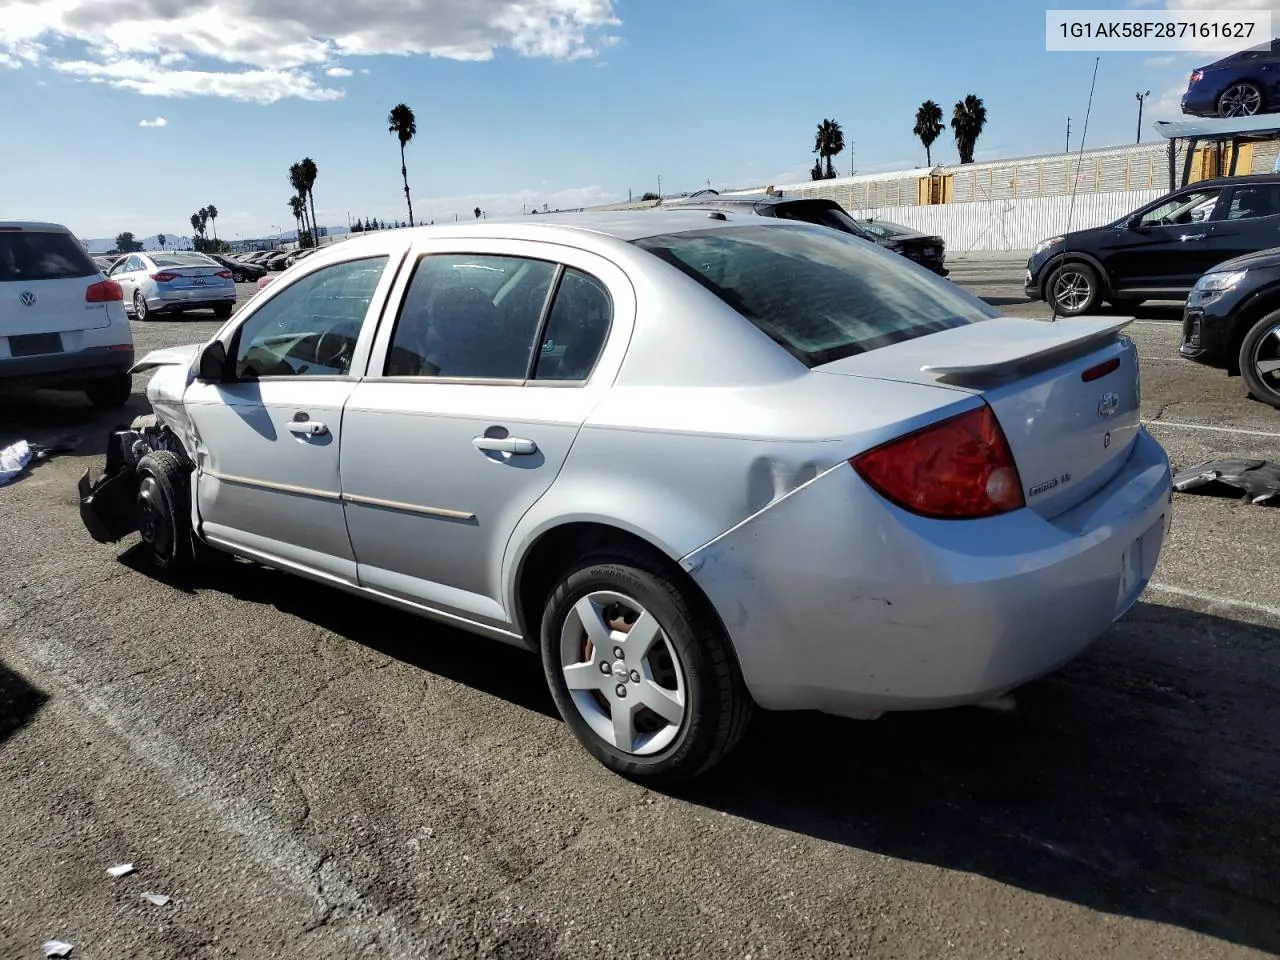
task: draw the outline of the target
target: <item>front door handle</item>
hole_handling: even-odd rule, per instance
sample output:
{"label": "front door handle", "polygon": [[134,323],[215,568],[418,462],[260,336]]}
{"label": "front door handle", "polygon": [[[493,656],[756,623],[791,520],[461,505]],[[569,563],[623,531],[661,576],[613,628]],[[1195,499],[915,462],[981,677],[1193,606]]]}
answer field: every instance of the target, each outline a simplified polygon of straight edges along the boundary
{"label": "front door handle", "polygon": [[1184,234],[1179,237],[1180,241],[1197,240],[1206,238],[1206,234],[1202,233],[1200,234]]}
{"label": "front door handle", "polygon": [[288,427],[289,431],[300,436],[321,436],[328,433],[328,428],[324,423],[310,420],[294,420],[289,422]]}
{"label": "front door handle", "polygon": [[478,436],[472,439],[473,446],[481,451],[499,452],[514,455],[531,455],[537,452],[537,446],[535,442],[527,439],[512,437],[499,438],[484,436]]}

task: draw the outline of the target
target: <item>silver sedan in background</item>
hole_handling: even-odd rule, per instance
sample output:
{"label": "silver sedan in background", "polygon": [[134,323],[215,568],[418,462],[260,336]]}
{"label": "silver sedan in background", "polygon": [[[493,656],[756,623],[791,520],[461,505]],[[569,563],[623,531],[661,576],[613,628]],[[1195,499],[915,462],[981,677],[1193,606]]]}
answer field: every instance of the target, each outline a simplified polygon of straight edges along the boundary
{"label": "silver sedan in background", "polygon": [[1169,458],[1139,422],[1139,364],[1122,317],[1051,323],[1002,317],[978,299],[882,247],[829,228],[724,211],[538,217],[381,232],[323,249],[281,275],[206,343],[154,352],[140,362],[157,420],[111,434],[104,479],[81,478],[81,515],[93,538],[110,543],[139,528],[149,557],[163,570],[234,554],[540,653],[547,683],[568,728],[595,757],[620,774],[652,782],[690,778],[720,760],[741,737],[753,709],[816,710],[854,717],[975,703],[1004,693],[1071,660],[1131,608],[1151,578],[1172,516]]}
{"label": "silver sedan in background", "polygon": [[237,296],[232,271],[203,254],[191,252],[136,252],[123,257],[111,269],[108,276],[122,286],[126,310],[138,320],[145,320],[158,313],[212,308],[216,317],[224,319],[231,315]]}

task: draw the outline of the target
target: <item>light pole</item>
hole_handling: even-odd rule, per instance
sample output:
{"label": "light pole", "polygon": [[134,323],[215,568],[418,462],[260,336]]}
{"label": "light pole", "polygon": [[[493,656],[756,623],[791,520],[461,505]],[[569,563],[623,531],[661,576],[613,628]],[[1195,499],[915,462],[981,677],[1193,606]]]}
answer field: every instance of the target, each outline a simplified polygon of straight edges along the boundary
{"label": "light pole", "polygon": [[1136,144],[1141,142],[1141,127],[1143,108],[1145,100],[1150,96],[1150,90],[1134,94],[1139,104]]}
{"label": "light pole", "polygon": [[657,178],[658,188],[658,197],[660,201],[662,197],[662,179],[660,174]]}

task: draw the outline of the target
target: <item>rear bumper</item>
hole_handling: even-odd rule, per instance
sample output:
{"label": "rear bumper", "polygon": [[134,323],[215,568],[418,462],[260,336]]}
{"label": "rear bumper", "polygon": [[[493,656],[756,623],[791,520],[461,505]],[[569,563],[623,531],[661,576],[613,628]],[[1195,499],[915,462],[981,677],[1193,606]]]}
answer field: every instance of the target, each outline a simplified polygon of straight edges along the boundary
{"label": "rear bumper", "polygon": [[229,286],[210,289],[198,289],[175,291],[165,291],[146,298],[148,310],[154,312],[177,309],[197,309],[236,303],[237,292],[233,283]]}
{"label": "rear bumper", "polygon": [[1006,692],[1065,664],[1103,634],[1141,595],[1155,568],[1171,518],[1171,472],[1165,451],[1142,430],[1122,471],[1097,494],[1049,522],[1028,509],[981,521],[932,521],[909,515],[872,495],[851,468],[838,467],[685,559],[683,564],[709,597],[727,628],[753,698],[766,710],[808,709],[853,716],[879,711],[930,709],[975,703]]}
{"label": "rear bumper", "polygon": [[25,357],[0,357],[0,385],[48,386],[74,386],[128,372],[134,362],[134,350],[132,346],[118,348],[96,347],[72,352]]}

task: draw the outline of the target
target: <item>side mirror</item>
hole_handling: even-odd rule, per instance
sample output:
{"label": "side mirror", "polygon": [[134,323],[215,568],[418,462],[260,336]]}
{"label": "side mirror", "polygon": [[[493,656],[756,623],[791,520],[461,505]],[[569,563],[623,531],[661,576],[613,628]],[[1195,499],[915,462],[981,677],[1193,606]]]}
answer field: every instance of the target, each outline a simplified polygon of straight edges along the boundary
{"label": "side mirror", "polygon": [[225,346],[221,341],[215,340],[206,345],[200,353],[197,378],[203,382],[218,383],[226,380],[228,371],[228,360]]}
{"label": "side mirror", "polygon": [[1130,230],[1137,232],[1144,233],[1148,231],[1142,224],[1140,215],[1133,215],[1125,221],[1125,227]]}

